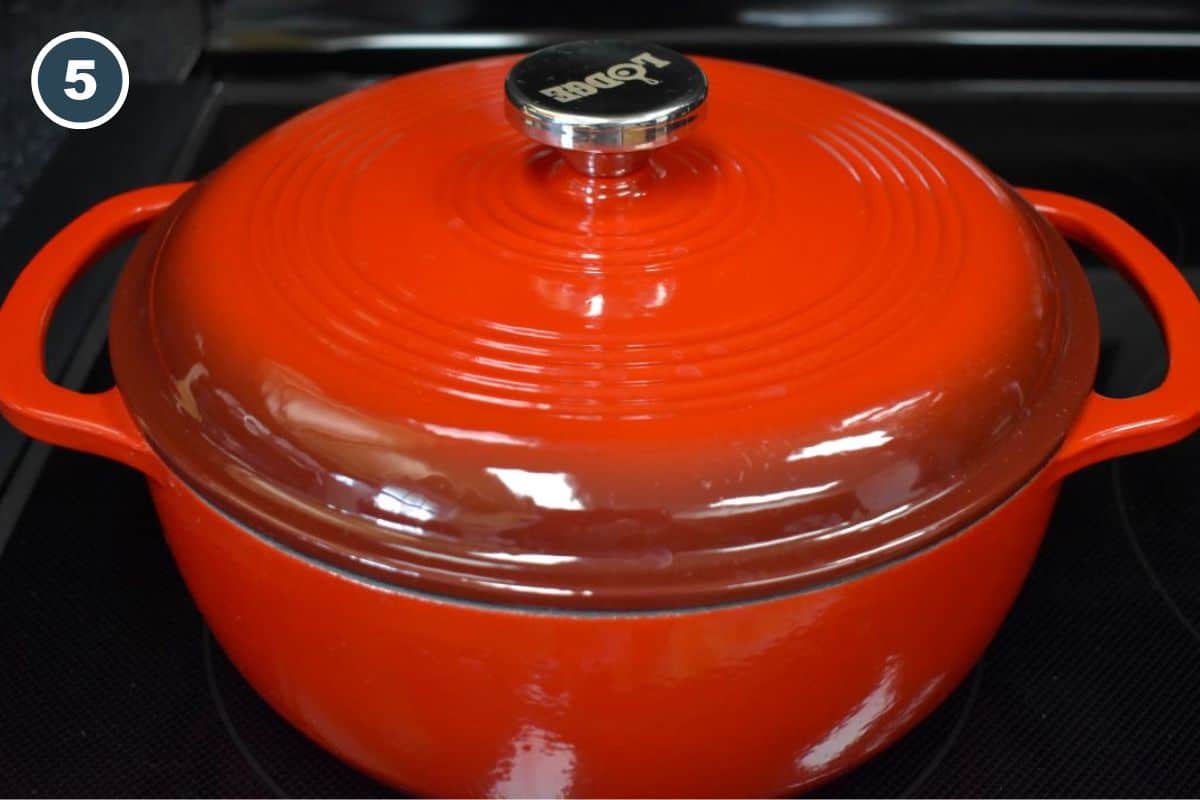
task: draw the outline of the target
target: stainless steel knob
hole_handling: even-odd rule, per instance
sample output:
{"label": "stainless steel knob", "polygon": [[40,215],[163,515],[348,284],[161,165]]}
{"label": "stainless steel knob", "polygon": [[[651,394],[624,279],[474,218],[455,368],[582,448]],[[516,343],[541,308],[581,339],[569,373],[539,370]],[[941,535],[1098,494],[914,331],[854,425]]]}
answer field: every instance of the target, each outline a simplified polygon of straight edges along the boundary
{"label": "stainless steel knob", "polygon": [[508,116],[513,125],[533,140],[559,148],[570,163],[591,176],[619,176],[643,166],[650,151],[680,139],[702,115],[707,94],[707,79],[700,67],[683,55],[662,46],[636,41],[595,40],[558,44],[537,51],[518,62],[508,74],[505,85]]}

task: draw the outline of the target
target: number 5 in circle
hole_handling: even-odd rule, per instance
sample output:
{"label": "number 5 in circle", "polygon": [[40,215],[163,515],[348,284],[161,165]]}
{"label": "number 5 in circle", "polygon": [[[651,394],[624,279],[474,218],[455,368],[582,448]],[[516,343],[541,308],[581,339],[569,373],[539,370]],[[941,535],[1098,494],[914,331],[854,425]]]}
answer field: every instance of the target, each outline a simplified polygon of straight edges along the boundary
{"label": "number 5 in circle", "polygon": [[130,86],[130,77],[127,64],[119,49],[105,37],[89,31],[71,31],[54,37],[43,46],[33,63],[30,78],[33,100],[46,117],[59,126],[74,130],[85,130],[98,127],[113,118],[124,105]]}

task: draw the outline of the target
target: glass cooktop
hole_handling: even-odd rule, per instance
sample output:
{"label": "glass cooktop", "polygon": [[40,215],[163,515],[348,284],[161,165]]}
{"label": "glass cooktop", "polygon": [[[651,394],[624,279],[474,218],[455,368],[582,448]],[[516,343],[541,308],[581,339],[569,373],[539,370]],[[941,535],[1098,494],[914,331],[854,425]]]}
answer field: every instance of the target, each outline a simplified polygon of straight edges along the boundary
{"label": "glass cooktop", "polygon": [[[169,556],[143,483],[133,472],[89,456],[55,450],[27,480],[22,513],[0,533],[0,673],[0,791],[17,795],[375,796],[390,793],[329,756],[276,716],[243,681],[206,630]],[[1191,795],[1200,786],[1200,436],[1171,447],[1088,469],[1068,480],[1031,576],[997,638],[967,680],[938,711],[890,750],[819,792],[830,796],[1118,795]],[[1200,187],[1200,87],[1185,84],[859,83],[853,87],[906,110],[964,145],[1013,183],[1074,193],[1109,207],[1150,236],[1200,288]],[[186,152],[186,171],[200,176],[256,135],[303,108],[348,86],[236,83],[215,90]],[[1131,394],[1154,384],[1165,363],[1152,317],[1117,277],[1085,255],[1100,307],[1104,332],[1100,386],[1111,394]],[[90,387],[101,388],[111,381],[103,355],[91,368]]]}

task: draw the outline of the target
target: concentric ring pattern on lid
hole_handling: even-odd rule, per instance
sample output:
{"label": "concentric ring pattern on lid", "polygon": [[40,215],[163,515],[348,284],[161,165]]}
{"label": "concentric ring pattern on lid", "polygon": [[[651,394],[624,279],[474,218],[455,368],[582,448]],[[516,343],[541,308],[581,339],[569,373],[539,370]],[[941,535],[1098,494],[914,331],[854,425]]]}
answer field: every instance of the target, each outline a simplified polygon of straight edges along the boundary
{"label": "concentric ring pattern on lid", "polygon": [[1097,354],[1096,320],[1083,274],[1063,242],[1010,188],[951,144],[895,112],[817,81],[735,62],[695,59],[709,79],[706,119],[627,174],[603,177],[575,170],[559,151],[521,135],[506,119],[505,78],[515,60],[503,57],[415,73],[358,91],[304,113],[254,143],[197,186],[145,237],[122,278],[113,314],[111,352],[119,385],[155,448],[196,491],[245,525],[297,551],[369,578],[446,595],[513,604],[605,609],[683,607],[764,596],[856,573],[935,542],[989,511],[1034,474],[1057,446],[1090,387]]}

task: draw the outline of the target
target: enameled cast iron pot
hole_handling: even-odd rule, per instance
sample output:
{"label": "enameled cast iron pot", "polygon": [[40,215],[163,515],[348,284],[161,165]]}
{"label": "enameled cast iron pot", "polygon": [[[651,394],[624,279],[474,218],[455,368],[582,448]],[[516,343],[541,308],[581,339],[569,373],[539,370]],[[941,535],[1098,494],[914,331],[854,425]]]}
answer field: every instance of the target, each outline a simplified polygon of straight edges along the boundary
{"label": "enameled cast iron pot", "polygon": [[[995,632],[1029,568],[1063,476],[1097,460],[1167,444],[1200,423],[1200,305],[1174,267],[1144,238],[1107,212],[1069,196],[1011,188],[950,143],[904,116],[842,90],[781,72],[628,42],[586,42],[411,74],[333,100],[271,131],[203,181],[136,190],[99,204],[53,238],[21,276],[0,312],[0,408],[30,436],[119,460],[145,473],[180,571],[221,645],[256,689],[289,721],[348,762],[400,788],[444,795],[762,795],[809,787],[881,750],[933,709],[963,677]],[[63,289],[96,255],[146,228],[117,288],[109,337],[117,388],[92,396],[49,384],[42,366],[42,335]],[[1099,350],[1097,316],[1085,277],[1063,236],[1098,252],[1137,286],[1160,320],[1171,359],[1165,382],[1140,397],[1110,400],[1091,391]]]}

